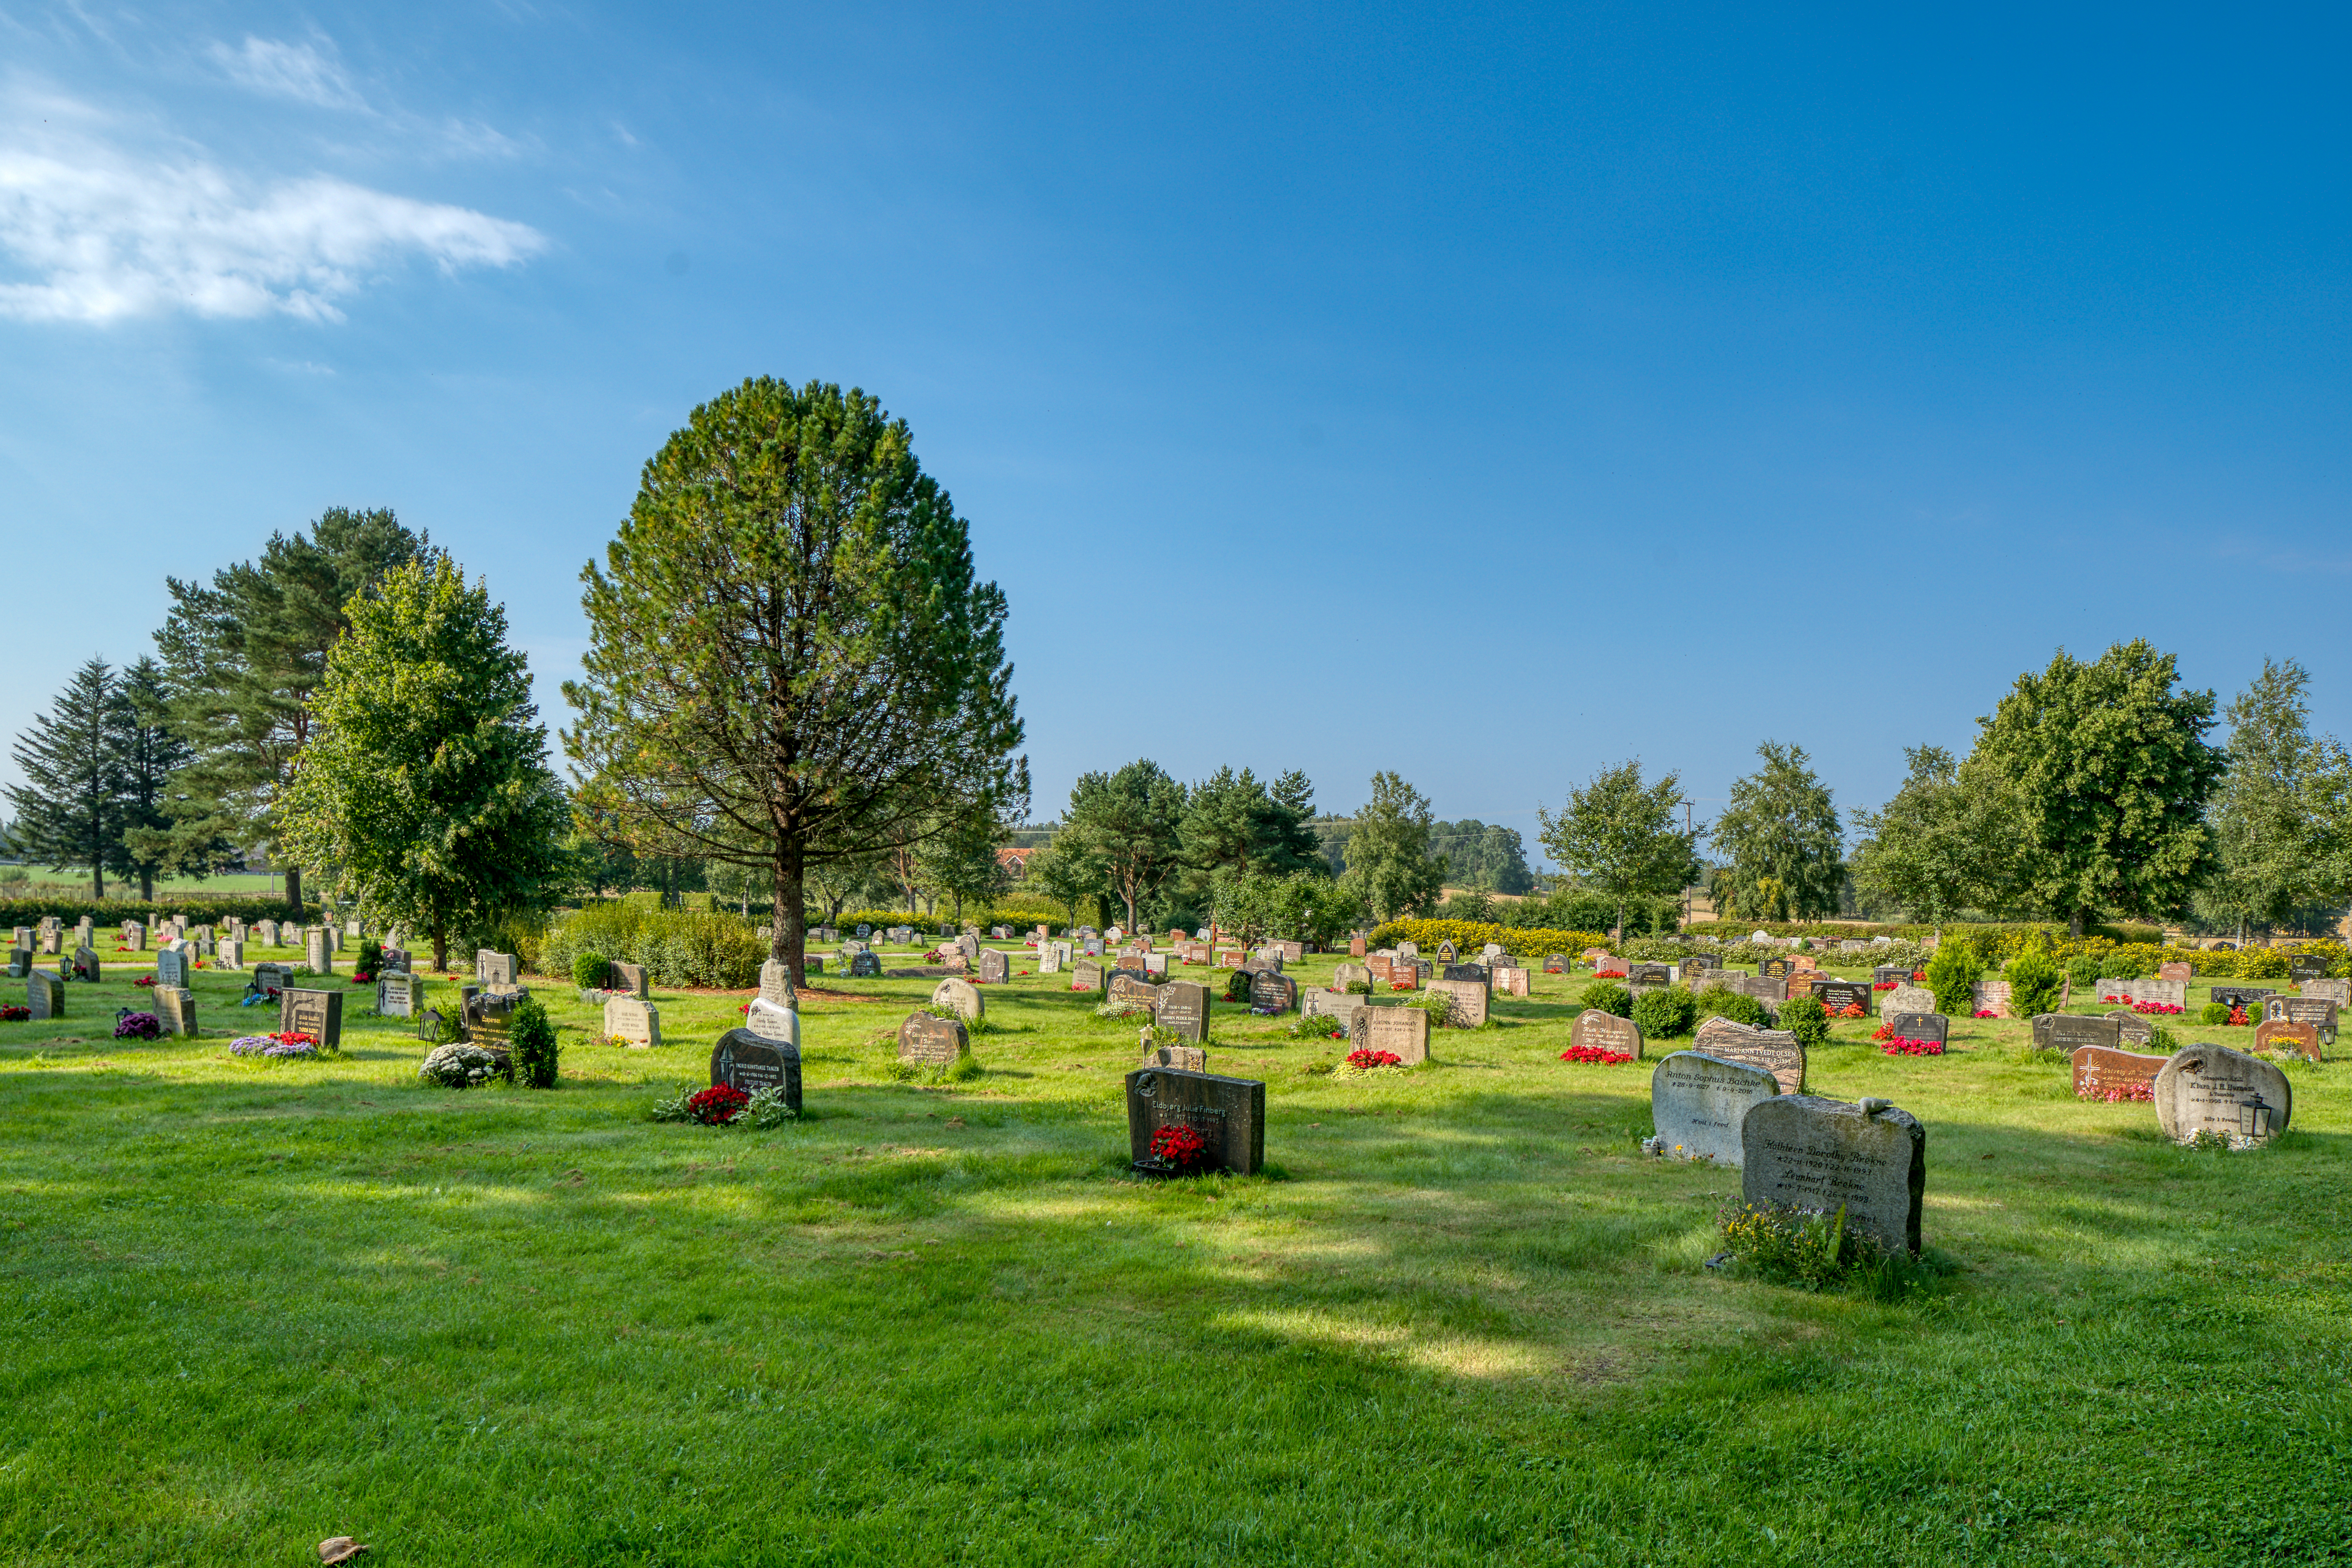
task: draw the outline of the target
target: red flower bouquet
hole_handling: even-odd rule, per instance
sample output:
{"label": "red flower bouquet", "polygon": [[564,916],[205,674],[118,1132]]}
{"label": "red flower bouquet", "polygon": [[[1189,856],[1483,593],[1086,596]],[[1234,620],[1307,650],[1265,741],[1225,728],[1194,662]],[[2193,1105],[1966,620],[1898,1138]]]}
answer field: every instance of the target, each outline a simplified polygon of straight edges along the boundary
{"label": "red flower bouquet", "polygon": [[1562,1061],[1605,1065],[1612,1065],[1629,1062],[1634,1059],[1632,1053],[1589,1046],[1571,1046],[1559,1054]]}
{"label": "red flower bouquet", "polygon": [[1361,1069],[1402,1065],[1400,1057],[1388,1050],[1365,1047],[1351,1051],[1346,1059],[1349,1067]]}
{"label": "red flower bouquet", "polygon": [[1197,1169],[1207,1154],[1207,1142],[1202,1134],[1189,1125],[1171,1123],[1160,1127],[1151,1135],[1150,1148],[1152,1157],[1161,1164],[1180,1172],[1190,1172]]}
{"label": "red flower bouquet", "polygon": [[725,1125],[732,1122],[750,1103],[750,1095],[729,1085],[720,1084],[712,1086],[689,1097],[686,1103],[688,1114],[694,1121],[708,1125]]}
{"label": "red flower bouquet", "polygon": [[1892,1037],[1882,1045],[1883,1054],[1911,1056],[1939,1056],[1945,1053],[1945,1045],[1939,1041]]}
{"label": "red flower bouquet", "polygon": [[30,1007],[26,1005],[0,1005],[0,1022],[11,1022],[30,1021]]}

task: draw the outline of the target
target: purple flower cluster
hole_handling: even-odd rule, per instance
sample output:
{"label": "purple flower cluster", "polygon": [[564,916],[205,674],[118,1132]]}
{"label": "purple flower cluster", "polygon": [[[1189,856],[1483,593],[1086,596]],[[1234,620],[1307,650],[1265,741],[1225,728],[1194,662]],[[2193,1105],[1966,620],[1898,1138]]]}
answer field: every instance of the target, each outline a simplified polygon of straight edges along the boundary
{"label": "purple flower cluster", "polygon": [[151,1012],[129,1012],[120,1016],[113,1030],[113,1038],[155,1039],[161,1035],[161,1024],[158,1016]]}

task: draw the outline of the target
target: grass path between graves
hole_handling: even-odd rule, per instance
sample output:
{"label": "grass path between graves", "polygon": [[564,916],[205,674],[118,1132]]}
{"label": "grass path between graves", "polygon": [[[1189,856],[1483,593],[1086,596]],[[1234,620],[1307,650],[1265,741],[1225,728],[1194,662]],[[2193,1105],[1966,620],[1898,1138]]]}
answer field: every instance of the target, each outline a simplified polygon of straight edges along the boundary
{"label": "grass path between graves", "polygon": [[[1267,1176],[1157,1185],[1128,1176],[1119,1083],[1134,1038],[1041,975],[989,987],[982,1078],[945,1089],[890,1082],[888,1033],[929,983],[827,981],[878,999],[807,1005],[807,1121],[771,1133],[650,1123],[654,1093],[695,1079],[738,997],[656,995],[669,1047],[656,1054],[591,1047],[592,1010],[544,983],[567,1043],[558,1090],[438,1090],[415,1076],[424,1047],[352,992],[341,1059],[261,1065],[226,1057],[238,976],[198,975],[205,1039],[131,1045],[105,1037],[140,969],[115,965],[56,1023],[0,1025],[0,1563],[300,1563],[325,1535],[357,1535],[376,1564],[1104,1563],[2313,1563],[2352,1561],[2352,1065],[2293,1068],[2294,1131],[2261,1153],[2188,1153],[2160,1141],[2148,1106],[2076,1103],[2063,1067],[2024,1058],[2025,1025],[1958,1022],[1952,1056],[1885,1058],[1851,1024],[1811,1065],[1815,1092],[1894,1099],[1928,1128],[1926,1237],[1957,1269],[1938,1294],[1892,1307],[1724,1279],[1703,1266],[1736,1173],[1642,1160],[1650,1068],[1562,1064],[1577,982],[1547,977],[1484,1031],[1439,1034],[1432,1068],[1350,1080],[1308,1070],[1334,1054],[1220,1004],[1212,1068],[1268,1080]],[[2251,1031],[2188,1027],[2179,1036],[2246,1045]]]}

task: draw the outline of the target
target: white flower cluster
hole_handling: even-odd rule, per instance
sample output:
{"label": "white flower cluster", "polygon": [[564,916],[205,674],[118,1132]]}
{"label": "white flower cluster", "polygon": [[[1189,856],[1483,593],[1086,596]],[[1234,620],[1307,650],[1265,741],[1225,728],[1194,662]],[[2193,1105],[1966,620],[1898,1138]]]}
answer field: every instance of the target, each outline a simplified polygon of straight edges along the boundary
{"label": "white flower cluster", "polygon": [[502,1072],[500,1058],[488,1049],[469,1044],[458,1043],[440,1046],[426,1055],[419,1068],[419,1076],[447,1088],[461,1089],[476,1086]]}

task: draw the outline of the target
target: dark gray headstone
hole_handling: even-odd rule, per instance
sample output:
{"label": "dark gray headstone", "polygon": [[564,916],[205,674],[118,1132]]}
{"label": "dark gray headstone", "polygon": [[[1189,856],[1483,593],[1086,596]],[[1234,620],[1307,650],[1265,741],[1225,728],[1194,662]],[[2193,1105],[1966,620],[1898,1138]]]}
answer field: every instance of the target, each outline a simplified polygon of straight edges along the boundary
{"label": "dark gray headstone", "polygon": [[1082,959],[1072,966],[1070,989],[1099,995],[1104,992],[1106,982],[1105,967],[1094,959]]}
{"label": "dark gray headstone", "polygon": [[1849,1006],[1859,1006],[1866,1016],[1870,1012],[1874,998],[1873,987],[1864,983],[1816,977],[1811,986],[1811,993],[1833,1016]]}
{"label": "dark gray headstone", "polygon": [[155,984],[159,988],[166,986],[181,987],[188,984],[190,960],[186,954],[178,949],[167,947],[157,951],[156,957]]}
{"label": "dark gray headstone", "polygon": [[1295,1009],[1297,1002],[1298,989],[1297,982],[1286,975],[1261,969],[1251,975],[1249,986],[1250,1005],[1253,1010],[1264,1009],[1286,1014]]}
{"label": "dark gray headstone", "polygon": [[861,952],[850,956],[847,972],[851,978],[878,977],[882,972],[878,956],[871,952]]}
{"label": "dark gray headstone", "polygon": [[1925,1181],[1925,1129],[1907,1113],[1877,1100],[1865,1107],[1807,1095],[1781,1095],[1760,1100],[1748,1110],[1742,1125],[1743,1194],[1748,1201],[1830,1214],[1843,1208],[1848,1231],[1874,1237],[1888,1248],[1918,1253]]}
{"label": "dark gray headstone", "polygon": [[1558,953],[1550,953],[1544,959],[1542,968],[1544,973],[1564,975],[1571,973],[1571,962],[1568,955]]}
{"label": "dark gray headstone", "polygon": [[970,1053],[968,1032],[961,1019],[943,1019],[928,1013],[918,1012],[909,1016],[901,1025],[898,1036],[898,1058],[901,1063],[942,1066],[952,1066]]}
{"label": "dark gray headstone", "polygon": [[2233,1007],[2257,1008],[2270,996],[2276,994],[2274,988],[2248,985],[2227,985],[2216,984],[2210,988],[2210,1000]]}
{"label": "dark gray headstone", "polygon": [[1674,974],[1672,966],[1661,963],[1642,963],[1630,964],[1627,971],[1628,987],[1643,985],[1664,986],[1673,984]]}
{"label": "dark gray headstone", "polygon": [[2326,976],[2329,962],[2324,955],[2303,953],[2289,953],[2287,960],[2289,979],[2299,982],[2309,979],[2321,978]]}
{"label": "dark gray headstone", "polygon": [[1448,981],[1472,981],[1485,985],[1491,982],[1491,974],[1487,966],[1480,963],[1448,963],[1444,968],[1442,978]]}
{"label": "dark gray headstone", "polygon": [[763,1039],[741,1028],[724,1033],[714,1047],[710,1062],[711,1085],[726,1084],[750,1095],[769,1087],[782,1087],[786,1104],[796,1112],[802,1109],[801,1058],[797,1044]]}
{"label": "dark gray headstone", "polygon": [[1887,1014],[1885,1022],[1892,1035],[1902,1039],[1931,1041],[1943,1046],[1949,1044],[1949,1020],[1941,1013],[1914,1013]]}
{"label": "dark gray headstone", "polygon": [[28,1004],[31,1019],[36,1021],[61,1017],[65,1013],[65,987],[62,976],[56,973],[34,968],[27,976]]}
{"label": "dark gray headstone", "polygon": [[1190,981],[1170,981],[1157,987],[1156,1024],[1176,1031],[1189,1040],[1207,1044],[1211,1034],[1212,994],[1208,985]]}
{"label": "dark gray headstone", "polygon": [[281,991],[278,1032],[304,1032],[316,1040],[322,1052],[339,1049],[342,992],[288,988]]}
{"label": "dark gray headstone", "polygon": [[1010,978],[1009,956],[1003,951],[993,948],[983,948],[980,952],[977,964],[978,978],[984,983],[1003,983]]}
{"label": "dark gray headstone", "polygon": [[1130,1159],[1137,1170],[1157,1169],[1151,1152],[1151,1136],[1160,1127],[1172,1123],[1187,1124],[1202,1134],[1208,1147],[1201,1170],[1254,1173],[1264,1164],[1265,1083],[1175,1068],[1146,1068],[1128,1073],[1125,1082],[1130,1134]]}
{"label": "dark gray headstone", "polygon": [[2086,1047],[2120,1050],[2123,1037],[2119,1020],[2114,1016],[2058,1014],[2040,1014],[2032,1017],[2032,1047],[2071,1053]]}
{"label": "dark gray headstone", "polygon": [[196,1018],[196,1001],[194,992],[183,986],[168,986],[159,984],[154,988],[154,1010],[164,1032],[176,1037],[194,1037],[199,1035]]}
{"label": "dark gray headstone", "polygon": [[646,970],[643,965],[615,961],[611,963],[612,988],[622,991],[639,998],[646,998],[649,994]]}

